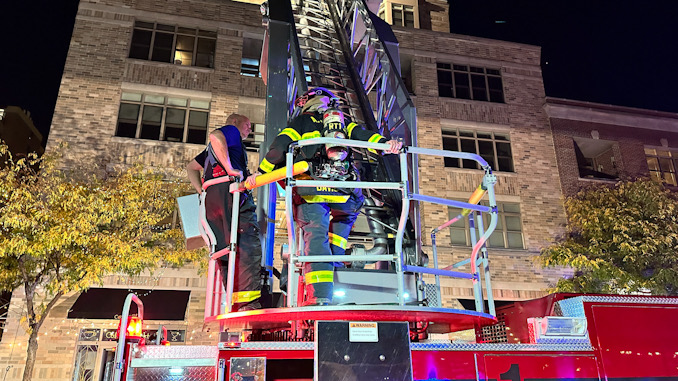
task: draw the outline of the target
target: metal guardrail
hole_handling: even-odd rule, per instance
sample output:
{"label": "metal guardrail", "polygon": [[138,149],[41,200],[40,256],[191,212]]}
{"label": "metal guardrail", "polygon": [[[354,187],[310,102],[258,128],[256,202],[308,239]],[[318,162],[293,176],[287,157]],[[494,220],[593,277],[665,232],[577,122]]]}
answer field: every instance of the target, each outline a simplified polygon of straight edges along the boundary
{"label": "metal guardrail", "polygon": [[[292,167],[294,160],[294,151],[296,147],[324,144],[342,144],[346,146],[382,150],[388,149],[390,145],[383,143],[373,143],[331,138],[316,138],[295,142],[291,144],[286,157],[287,174],[285,199],[289,248],[288,285],[287,307],[295,307],[298,302],[297,290],[296,263],[313,262],[331,262],[340,261],[349,262],[369,260],[386,260],[395,263],[398,282],[398,299],[400,305],[404,305],[404,273],[408,272],[432,274],[436,276],[437,290],[440,294],[439,276],[447,276],[456,278],[469,279],[473,282],[474,296],[477,312],[484,312],[484,305],[481,278],[481,268],[477,266],[477,255],[496,227],[498,218],[494,188],[496,179],[486,161],[479,156],[474,154],[450,151],[427,149],[415,147],[407,147],[399,154],[401,166],[401,182],[387,182],[381,183],[357,181],[345,181],[295,180],[292,175]],[[292,189],[296,187],[315,187],[324,186],[339,188],[355,188],[398,189],[402,195],[402,208],[395,240],[395,253],[391,255],[376,255],[371,258],[347,255],[337,256],[302,256],[297,253],[298,249],[296,229],[293,214]],[[409,209],[410,201],[425,202],[461,207],[481,212],[489,212],[491,217],[488,229],[480,232],[480,237],[474,246],[470,260],[473,270],[471,274],[439,268],[436,256],[433,268],[406,265],[403,256],[403,237]],[[490,207],[433,197],[410,192],[410,185],[407,179],[407,154],[430,155],[474,160],[481,164],[485,172],[483,179],[483,186],[487,191]],[[494,312],[494,302],[492,298],[488,263],[480,261],[488,292],[488,301],[490,311]]]}
{"label": "metal guardrail", "polygon": [[[294,149],[305,146],[328,144],[340,144],[345,146],[378,150],[385,150],[391,147],[385,143],[374,143],[344,139],[326,138],[313,138],[292,143],[286,156],[286,189],[285,200],[289,254],[287,307],[296,307],[299,301],[298,288],[297,263],[316,262],[329,262],[388,261],[395,264],[398,286],[398,300],[400,305],[405,305],[404,288],[404,272],[435,275],[438,296],[440,293],[440,276],[471,280],[473,284],[474,296],[477,312],[484,312],[483,288],[480,281],[484,276],[490,314],[495,314],[485,243],[497,226],[498,214],[494,189],[497,180],[490,167],[484,159],[478,155],[469,153],[410,147],[406,147],[399,153],[401,177],[401,182],[333,181],[311,180],[298,180],[293,177]],[[394,254],[352,256],[348,255],[305,256],[300,255],[296,225],[293,216],[293,187],[316,187],[323,186],[338,188],[356,188],[391,189],[401,192],[402,207],[395,239],[395,250]],[[433,268],[407,265],[403,253],[403,241],[411,201],[418,203],[426,202],[457,207],[471,210],[475,213],[490,213],[490,223],[485,231],[479,214],[478,239],[472,230],[473,249],[470,259],[442,268],[439,267],[435,242],[433,237]],[[481,187],[487,191],[490,206],[477,205],[477,201],[473,202],[464,202],[444,199],[412,192],[407,175],[407,155],[426,155],[474,160],[480,164],[485,172]],[[208,283],[217,291],[209,303],[210,309],[204,318],[212,317],[231,311],[232,291],[232,283],[235,266],[235,246],[237,229],[231,229],[231,244],[229,256],[228,277],[230,286],[222,296],[219,272],[214,256],[210,261],[210,272],[215,272]],[[452,270],[466,263],[471,263],[471,273]],[[239,198],[238,186],[232,186],[231,190],[235,203]],[[239,217],[235,207],[231,222],[232,226],[237,226]],[[438,231],[450,224],[445,224],[433,231]]]}

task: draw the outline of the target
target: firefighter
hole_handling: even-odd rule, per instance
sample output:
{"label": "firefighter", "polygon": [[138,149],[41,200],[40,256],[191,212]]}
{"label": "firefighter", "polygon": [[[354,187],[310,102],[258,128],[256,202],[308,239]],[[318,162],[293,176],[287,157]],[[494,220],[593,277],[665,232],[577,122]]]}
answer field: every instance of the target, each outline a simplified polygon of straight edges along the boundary
{"label": "firefighter", "polygon": [[[294,219],[303,231],[305,255],[344,255],[347,244],[347,238],[355,221],[364,200],[361,189],[340,189],[328,187],[295,188],[294,197]],[[295,100],[295,105],[302,108],[302,113],[277,135],[257,171],[245,181],[253,185],[256,177],[260,174],[269,172],[285,164],[285,155],[291,142],[325,136],[390,144],[386,153],[398,153],[402,145],[399,141],[393,140],[389,141],[378,133],[374,133],[355,123],[349,123],[346,127],[340,119],[332,118],[330,123],[323,123],[323,116],[333,113],[327,110],[335,96],[328,89],[317,87],[308,91]],[[310,176],[320,179],[343,180],[358,180],[357,172],[350,162],[347,147],[329,146],[306,146],[301,148],[294,162],[304,160],[311,162]],[[306,291],[306,299],[303,305],[327,305],[332,302],[334,266],[343,266],[339,263],[305,263],[304,268],[304,276]]]}
{"label": "firefighter", "polygon": [[[216,239],[213,249],[215,253],[229,246],[230,239],[231,212],[233,197],[229,191],[230,181],[221,182],[217,180],[229,175],[240,180],[247,171],[247,153],[242,141],[251,133],[251,122],[245,115],[233,114],[227,118],[226,125],[213,131],[209,137],[210,142],[206,149],[193,159],[186,167],[189,179],[196,190],[205,198],[201,206],[205,208],[206,219]],[[260,279],[262,253],[255,205],[250,192],[242,192],[240,198],[237,251],[233,298],[234,310],[239,311],[259,309],[262,307],[260,301],[262,285]],[[219,258],[225,288],[228,266],[228,255]],[[200,171],[203,171],[201,180]]]}

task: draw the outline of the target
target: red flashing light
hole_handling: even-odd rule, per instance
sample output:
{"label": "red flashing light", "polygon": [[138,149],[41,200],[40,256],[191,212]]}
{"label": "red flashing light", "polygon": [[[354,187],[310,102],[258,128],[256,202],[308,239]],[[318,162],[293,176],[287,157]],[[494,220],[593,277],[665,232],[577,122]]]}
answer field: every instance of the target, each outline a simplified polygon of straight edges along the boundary
{"label": "red flashing light", "polygon": [[127,332],[126,334],[128,338],[143,338],[142,325],[142,320],[138,317],[131,317],[127,326]]}
{"label": "red flashing light", "polygon": [[[143,339],[143,334],[142,325],[143,321],[138,317],[129,317],[128,319],[126,331],[126,339]],[[120,328],[122,324],[120,320],[118,328],[118,333],[117,337],[119,337]]]}

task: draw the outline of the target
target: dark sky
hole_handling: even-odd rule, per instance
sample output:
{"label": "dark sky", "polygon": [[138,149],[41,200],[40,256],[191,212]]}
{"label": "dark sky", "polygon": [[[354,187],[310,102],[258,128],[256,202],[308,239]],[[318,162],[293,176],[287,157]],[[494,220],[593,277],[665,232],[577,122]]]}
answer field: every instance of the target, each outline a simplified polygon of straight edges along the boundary
{"label": "dark sky", "polygon": [[[551,96],[667,111],[678,113],[678,0],[449,0],[452,32],[542,46],[542,65],[547,96]],[[74,0],[6,0],[0,10],[0,106],[15,105],[31,111],[36,127],[46,136],[50,125],[78,2]]]}
{"label": "dark sky", "polygon": [[667,111],[678,112],[678,10],[678,1],[671,0],[449,0],[452,33],[464,34],[542,46],[542,66],[546,92],[548,96]]}
{"label": "dark sky", "polygon": [[35,126],[43,135],[43,146],[50,126],[77,9],[78,0],[0,0],[0,75],[0,108],[10,105],[17,106],[30,111]]}

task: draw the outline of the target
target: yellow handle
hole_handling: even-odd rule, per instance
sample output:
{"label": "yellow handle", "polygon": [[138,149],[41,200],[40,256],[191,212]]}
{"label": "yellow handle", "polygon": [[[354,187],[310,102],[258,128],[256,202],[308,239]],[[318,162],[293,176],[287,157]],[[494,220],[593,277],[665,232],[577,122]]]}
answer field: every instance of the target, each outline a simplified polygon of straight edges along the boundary
{"label": "yellow handle", "polygon": [[[482,185],[479,185],[473,193],[469,199],[468,203],[471,204],[477,204],[482,198],[485,194],[486,190],[482,189]],[[470,209],[465,209],[461,212],[463,216],[467,216],[471,211]]]}
{"label": "yellow handle", "polygon": [[[286,166],[273,171],[269,173],[263,174],[256,177],[254,186],[247,185],[243,182],[239,183],[238,187],[238,191],[242,191],[247,189],[251,189],[272,183],[273,182],[280,180],[286,177]],[[305,161],[301,161],[294,164],[292,171],[293,175],[298,175],[305,172],[309,169],[309,163]]]}

